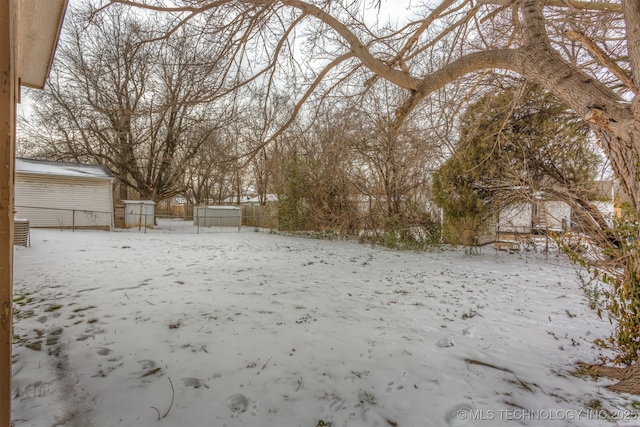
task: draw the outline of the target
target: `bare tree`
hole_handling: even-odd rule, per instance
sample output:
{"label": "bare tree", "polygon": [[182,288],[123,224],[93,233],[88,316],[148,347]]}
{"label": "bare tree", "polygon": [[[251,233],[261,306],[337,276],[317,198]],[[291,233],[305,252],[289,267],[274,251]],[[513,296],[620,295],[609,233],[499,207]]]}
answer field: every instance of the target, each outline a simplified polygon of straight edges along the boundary
{"label": "bare tree", "polygon": [[[413,11],[420,18],[409,20],[398,29],[389,25],[368,25],[361,2],[281,0],[277,1],[257,0],[177,1],[165,6],[162,1],[105,0],[104,4],[120,3],[172,14],[178,24],[171,27],[170,32],[190,21],[202,21],[203,30],[227,35],[222,38],[230,53],[226,66],[236,84],[263,79],[271,84],[277,72],[298,73],[308,83],[301,87],[296,81],[295,87],[300,94],[294,113],[317,91],[325,94],[347,80],[371,85],[380,77],[406,90],[406,99],[396,110],[396,126],[400,126],[406,115],[436,90],[455,80],[489,69],[510,70],[544,86],[569,105],[597,130],[605,151],[625,190],[630,196],[636,209],[640,209],[640,172],[637,167],[640,160],[640,110],[635,103],[640,71],[640,5],[632,0],[618,2],[556,1],[543,3],[537,0],[508,1],[490,0],[484,2],[444,0],[432,8],[417,5]],[[297,31],[306,35],[299,52],[309,60],[305,67],[292,52],[290,39]],[[248,68],[240,66],[251,50],[260,59],[247,75]],[[570,32],[562,31],[568,22]]]}
{"label": "bare tree", "polygon": [[275,96],[268,100],[264,100],[264,91],[257,87],[244,101],[234,124],[232,131],[239,145],[236,155],[242,158],[244,153],[251,152],[255,154],[246,162],[241,162],[238,157],[238,168],[244,169],[246,182],[251,193],[256,195],[260,204],[264,205],[267,201],[268,195],[276,193],[278,172],[282,162],[280,147],[288,145],[288,139],[292,138],[295,131],[295,126],[290,126],[288,132],[281,134],[279,138],[269,145],[263,144],[277,128],[288,119],[284,116],[288,110],[289,100],[287,96]]}
{"label": "bare tree", "polygon": [[185,169],[183,188],[183,194],[189,203],[196,205],[210,203],[222,204],[236,193],[236,181],[234,177],[237,162],[234,158],[235,139],[225,131],[218,131],[211,135],[208,141],[202,146],[197,155],[189,161]]}
{"label": "bare tree", "polygon": [[79,11],[70,13],[50,81],[43,92],[32,93],[35,100],[34,113],[23,128],[38,150],[35,155],[62,160],[85,161],[106,165],[119,181],[121,198],[126,198],[128,188],[134,189],[140,197],[158,201],[180,193],[185,167],[198,153],[204,144],[211,141],[212,134],[224,124],[224,109],[209,102],[218,71],[212,58],[215,54],[212,48],[194,42],[182,27],[173,37],[154,43],[142,43],[153,24],[143,22],[131,11],[114,8],[97,17],[86,27],[86,15]]}
{"label": "bare tree", "polygon": [[359,102],[359,106],[351,106],[352,111],[356,112],[351,119],[360,125],[351,131],[354,136],[349,145],[356,153],[355,157],[360,167],[358,185],[363,192],[374,199],[376,205],[382,209],[382,218],[388,218],[406,213],[407,206],[420,202],[424,205],[429,198],[420,196],[428,187],[426,183],[427,177],[441,157],[434,135],[429,132],[432,128],[423,122],[439,117],[428,111],[428,118],[421,114],[414,114],[406,120],[402,129],[395,129],[393,105],[400,94],[396,86],[386,84],[382,84],[369,91]]}

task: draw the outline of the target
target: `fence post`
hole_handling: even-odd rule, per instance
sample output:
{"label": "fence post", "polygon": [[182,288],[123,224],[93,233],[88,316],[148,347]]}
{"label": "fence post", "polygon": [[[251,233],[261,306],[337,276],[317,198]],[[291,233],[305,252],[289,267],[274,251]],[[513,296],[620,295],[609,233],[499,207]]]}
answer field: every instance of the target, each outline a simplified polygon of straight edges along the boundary
{"label": "fence post", "polygon": [[72,212],[72,232],[75,232],[75,209],[73,209]]}
{"label": "fence post", "polygon": [[254,205],[250,207],[251,215],[251,220],[253,224],[251,224],[255,227],[258,227],[259,224],[256,216],[257,212],[257,208],[256,210]]}
{"label": "fence post", "polygon": [[548,230],[546,230],[545,235],[545,259],[548,259],[549,243],[549,234]]}

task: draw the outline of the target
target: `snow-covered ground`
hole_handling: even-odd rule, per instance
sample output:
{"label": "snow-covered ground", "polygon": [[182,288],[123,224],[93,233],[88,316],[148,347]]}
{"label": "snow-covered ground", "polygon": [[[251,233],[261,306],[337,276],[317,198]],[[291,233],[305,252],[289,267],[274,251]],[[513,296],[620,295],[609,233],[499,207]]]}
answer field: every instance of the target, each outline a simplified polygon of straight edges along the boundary
{"label": "snow-covered ground", "polygon": [[447,426],[463,425],[588,426],[639,424],[633,397],[613,394],[603,387],[611,382],[572,375],[577,361],[596,362],[599,354],[592,341],[609,333],[611,325],[588,309],[571,265],[560,257],[532,253],[511,255],[484,248],[482,255],[468,256],[458,249],[423,253],[400,252],[345,242],[332,242],[275,235],[251,230],[212,229],[196,235],[192,226],[167,226],[144,233],[135,231],[111,232],[32,230],[31,248],[15,248],[15,283],[16,311],[13,377],[13,417],[16,426]]}

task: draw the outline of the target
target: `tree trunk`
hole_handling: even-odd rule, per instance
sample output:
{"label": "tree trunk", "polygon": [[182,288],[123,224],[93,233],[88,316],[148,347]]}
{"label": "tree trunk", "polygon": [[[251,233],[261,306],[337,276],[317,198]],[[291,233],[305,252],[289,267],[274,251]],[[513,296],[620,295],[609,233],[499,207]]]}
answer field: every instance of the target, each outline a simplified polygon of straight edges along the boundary
{"label": "tree trunk", "polygon": [[[628,124],[629,128],[623,135],[604,130],[599,130],[598,134],[602,143],[602,145],[610,161],[623,190],[630,198],[638,216],[640,219],[640,132],[639,128],[640,118]],[[640,242],[640,228],[638,229],[637,241]]]}
{"label": "tree trunk", "polygon": [[[591,123],[600,139],[601,145],[625,193],[629,196],[636,211],[640,215],[640,101],[637,96],[633,103],[624,102],[618,95],[602,83],[563,59],[551,45],[549,40],[542,10],[543,4],[537,0],[524,0],[522,9],[525,26],[526,49],[518,50],[522,60],[521,69],[511,68],[526,77],[537,82],[555,94],[569,105],[588,122]],[[629,11],[627,19],[638,18],[640,10],[635,1],[627,2]],[[636,51],[629,46],[631,56],[640,54],[640,46],[636,46]]]}
{"label": "tree trunk", "polygon": [[636,364],[625,368],[619,367],[613,367],[601,365],[591,365],[579,362],[578,364],[581,373],[586,373],[594,377],[604,377],[619,381],[606,387],[609,389],[618,393],[626,393],[640,395],[640,366]]}
{"label": "tree trunk", "polygon": [[118,188],[119,196],[120,201],[129,199],[128,198],[128,188],[126,184],[124,182],[120,181],[118,184]]}

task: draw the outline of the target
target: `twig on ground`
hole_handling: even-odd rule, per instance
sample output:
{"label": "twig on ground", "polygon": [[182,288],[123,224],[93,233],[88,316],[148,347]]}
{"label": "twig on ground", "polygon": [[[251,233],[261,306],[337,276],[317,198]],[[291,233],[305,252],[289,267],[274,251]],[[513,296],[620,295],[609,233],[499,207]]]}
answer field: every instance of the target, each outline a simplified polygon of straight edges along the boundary
{"label": "twig on ground", "polygon": [[264,370],[271,359],[273,357],[270,357],[263,366],[262,369],[263,370]]}
{"label": "twig on ground", "polygon": [[487,367],[509,373],[513,375],[523,388],[530,392],[533,392],[531,388],[512,371],[511,369],[494,365],[484,362],[472,359],[465,358],[464,360],[469,364],[473,364]]}
{"label": "twig on ground", "polygon": [[157,407],[150,407],[153,409],[158,413],[158,421],[165,418],[168,414],[174,402],[175,394],[175,390],[172,382],[170,378],[169,376],[168,379],[170,383],[172,391],[172,397],[171,402],[166,412],[161,417],[161,414]]}

